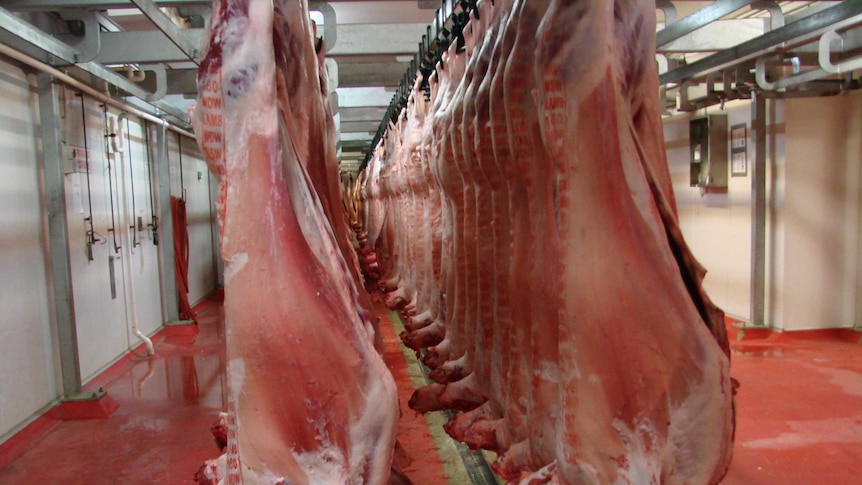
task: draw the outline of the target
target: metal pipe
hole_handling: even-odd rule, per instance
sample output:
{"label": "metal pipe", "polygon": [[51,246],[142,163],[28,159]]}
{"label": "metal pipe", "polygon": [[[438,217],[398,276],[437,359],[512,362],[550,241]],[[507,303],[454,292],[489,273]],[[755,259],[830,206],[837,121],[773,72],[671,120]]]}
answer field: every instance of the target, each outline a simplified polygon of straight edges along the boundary
{"label": "metal pipe", "polygon": [[687,78],[700,75],[758,57],[767,53],[786,42],[804,42],[817,37],[825,31],[840,29],[859,22],[862,14],[862,0],[844,0],[836,5],[821,11],[733,47],[688,64],[661,75],[659,81],[661,85],[680,81]]}
{"label": "metal pipe", "polygon": [[[132,331],[139,340],[143,342],[146,348],[147,355],[150,356],[154,354],[154,347],[152,341],[145,335],[140,330],[138,326],[138,314],[136,304],[135,288],[131,249],[132,244],[129,240],[129,232],[123,231],[127,240],[123,246],[125,248],[123,256],[124,262],[124,271],[128,275],[127,282],[128,283],[126,300],[129,304],[129,308],[131,313],[131,327]],[[126,219],[129,217],[129,212],[128,195],[125,181],[126,177],[125,154],[125,150],[119,150],[122,183],[120,184],[123,203],[122,211]],[[126,113],[122,113],[117,119],[117,129],[116,138],[120,140],[120,147],[122,143],[123,127],[123,120],[126,119]],[[124,225],[129,226],[128,220],[126,220]]]}
{"label": "metal pipe", "polygon": [[87,138],[86,109],[83,94],[80,93],[82,118],[82,126],[84,150],[88,203],[88,215],[85,220],[89,226],[87,233],[87,249],[88,261],[93,261],[93,251],[92,247],[96,241],[93,217],[92,204],[91,185],[90,176],[91,170],[89,160],[89,148]]}
{"label": "metal pipe", "polygon": [[752,200],[751,207],[751,241],[750,308],[750,325],[764,327],[766,323],[765,314],[766,242],[766,170],[767,158],[766,151],[767,147],[766,126],[766,100],[760,92],[754,92],[752,104],[752,123],[755,153],[751,179]]}
{"label": "metal pipe", "polygon": [[88,94],[101,101],[109,104],[117,108],[157,124],[161,124],[174,131],[190,138],[194,138],[194,134],[188,131],[173,125],[163,119],[159,118],[139,109],[108,96],[101,92],[57,69],[22,53],[3,44],[0,44],[0,54],[7,56],[30,67],[52,76],[66,84]]}
{"label": "metal pipe", "polygon": [[111,223],[111,228],[107,231],[111,232],[113,245],[115,254],[119,253],[120,247],[117,242],[114,202],[114,180],[115,174],[112,169],[111,162],[114,157],[116,147],[113,146],[111,138],[115,138],[116,135],[111,128],[108,116],[108,108],[107,104],[103,104],[104,110],[105,134],[105,152],[108,172],[109,192]]}
{"label": "metal pipe", "polygon": [[[137,213],[135,197],[135,192],[134,173],[133,162],[130,133],[130,124],[127,115],[124,111],[118,118],[118,124],[122,124],[122,121],[125,120],[126,126],[125,132],[127,141],[126,145],[129,151],[129,178],[132,195],[131,200],[131,209],[132,219],[130,228],[132,232],[132,250],[141,243],[138,240],[138,228],[136,224]],[[120,142],[121,146],[123,141],[121,137]]]}

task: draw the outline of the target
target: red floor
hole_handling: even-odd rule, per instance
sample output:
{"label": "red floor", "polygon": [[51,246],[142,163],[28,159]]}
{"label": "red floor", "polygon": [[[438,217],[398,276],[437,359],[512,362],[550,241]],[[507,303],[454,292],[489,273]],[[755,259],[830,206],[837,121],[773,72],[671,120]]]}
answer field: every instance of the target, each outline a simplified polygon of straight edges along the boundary
{"label": "red floor", "polygon": [[733,462],[723,485],[820,484],[838,485],[862,483],[862,345],[856,342],[860,335],[847,331],[774,334],[766,339],[747,338],[739,342],[732,340],[732,375],[742,383],[737,398],[738,422]]}
{"label": "red floor", "polygon": [[61,421],[43,418],[47,426],[25,453],[0,471],[0,484],[84,483],[89,484],[193,484],[192,475],[204,461],[217,456],[218,451],[209,430],[225,402],[223,339],[219,302],[208,301],[198,307],[200,332],[196,337],[159,333],[154,338],[156,355],[149,359],[136,356],[121,361],[86,385],[87,389],[104,388],[119,405],[119,409],[108,419]]}
{"label": "red floor", "polygon": [[[135,356],[122,360],[87,385],[87,389],[104,388],[119,405],[119,409],[108,419],[73,421],[60,421],[46,415],[29,429],[0,446],[0,484],[84,483],[89,484],[192,484],[193,475],[203,462],[219,454],[209,429],[225,405],[224,344],[220,302],[212,298],[196,308],[200,331],[196,336],[182,335],[183,331],[161,332],[154,337],[156,355],[150,359]],[[424,418],[408,410],[406,404],[413,387],[397,338],[391,325],[383,330],[387,362],[397,381],[402,408],[407,410],[399,424],[399,440],[412,460],[403,470],[417,485],[446,483],[445,474]],[[390,321],[381,307],[384,323]],[[23,454],[19,456],[21,446],[27,446]]]}
{"label": "red floor", "polygon": [[[86,386],[91,389],[104,387],[120,408],[109,420],[61,421],[45,417],[30,432],[28,447],[22,455],[14,450],[14,438],[0,446],[0,484],[84,483],[91,484],[192,483],[192,475],[202,462],[218,454],[208,429],[224,405],[223,340],[219,301],[206,301],[198,310],[201,331],[196,337],[160,334],[156,337],[157,356],[148,360],[137,356],[123,361]],[[862,346],[838,331],[832,334],[805,334],[795,337],[784,335],[733,341],[733,374],[742,384],[738,396],[738,423],[734,460],[724,485],[788,484],[853,484],[862,482]],[[405,402],[413,388],[392,327],[383,325],[387,361],[399,385],[403,411],[398,438],[413,461],[405,470],[416,485],[441,485],[447,482],[424,418],[408,411]]]}

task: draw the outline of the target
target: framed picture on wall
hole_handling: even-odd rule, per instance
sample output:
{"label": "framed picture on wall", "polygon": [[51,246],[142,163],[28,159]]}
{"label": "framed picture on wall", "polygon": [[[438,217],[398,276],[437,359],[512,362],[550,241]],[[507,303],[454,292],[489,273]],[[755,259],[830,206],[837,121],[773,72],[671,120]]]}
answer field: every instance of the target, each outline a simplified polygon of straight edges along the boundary
{"label": "framed picture on wall", "polygon": [[747,164],[747,124],[743,123],[742,124],[732,125],[730,129],[730,141],[731,151],[730,156],[731,160],[731,177],[745,177],[748,175]]}

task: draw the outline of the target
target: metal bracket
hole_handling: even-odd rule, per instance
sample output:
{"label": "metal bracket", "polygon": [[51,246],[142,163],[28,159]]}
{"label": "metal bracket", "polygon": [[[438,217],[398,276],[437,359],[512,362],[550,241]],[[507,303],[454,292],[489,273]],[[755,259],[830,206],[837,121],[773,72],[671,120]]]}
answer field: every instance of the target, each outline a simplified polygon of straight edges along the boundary
{"label": "metal bracket", "polygon": [[100,38],[100,25],[96,13],[91,11],[70,10],[61,12],[64,20],[78,20],[84,22],[84,36],[80,37],[69,35],[58,36],[70,46],[78,50],[80,52],[75,55],[75,62],[88,62],[97,58],[101,49]]}
{"label": "metal bracket", "polygon": [[760,0],[751,4],[750,8],[753,10],[762,10],[768,12],[770,16],[767,27],[767,32],[783,27],[785,24],[784,14],[777,2],[770,0]]}
{"label": "metal bracket", "polygon": [[330,4],[324,1],[310,1],[308,5],[309,11],[316,11],[322,13],[324,17],[324,30],[323,39],[326,52],[331,52],[337,41],[337,22],[335,10]]}
{"label": "metal bracket", "polygon": [[776,90],[775,84],[766,80],[766,63],[770,56],[761,56],[756,61],[756,67],[755,71],[756,81],[758,87],[765,91],[772,91]]}
{"label": "metal bracket", "polygon": [[324,61],[328,79],[328,85],[330,93],[335,93],[335,92],[339,85],[339,69],[338,64],[336,60],[331,58],[325,58],[325,61]]}
{"label": "metal bracket", "polygon": [[658,54],[658,52],[655,56],[657,64],[658,70],[658,74],[661,75],[669,70],[669,62],[667,57],[663,54]]}
{"label": "metal bracket", "polygon": [[103,397],[108,393],[102,388],[100,388],[96,391],[91,391],[81,392],[70,394],[63,395],[62,402],[74,402],[91,401],[99,399]]}
{"label": "metal bracket", "polygon": [[656,9],[662,11],[664,15],[664,20],[665,26],[675,23],[678,17],[676,8],[670,0],[656,0]]}
{"label": "metal bracket", "polygon": [[161,100],[165,95],[167,91],[167,76],[165,67],[160,64],[142,64],[140,68],[144,71],[149,71],[155,73],[156,83],[156,89],[153,93],[146,96],[146,101],[152,102]]}
{"label": "metal bracket", "polygon": [[820,37],[818,45],[818,61],[821,68],[828,73],[835,74],[839,74],[848,72],[862,68],[862,56],[858,56],[835,64],[831,63],[831,46],[837,42],[843,51],[844,38],[834,30],[825,33]]}
{"label": "metal bracket", "polygon": [[[835,65],[830,62],[830,50],[831,42],[835,40],[837,35],[834,31],[829,31],[820,38],[818,59],[822,68],[817,68],[801,71],[799,57],[784,59],[774,56],[761,56],[756,60],[755,69],[755,77],[758,87],[764,91],[771,92],[784,92],[789,87],[816,81],[834,74],[848,73],[856,69],[862,68],[862,56]],[[766,79],[766,64],[771,60],[776,61],[780,59],[790,63],[793,69],[793,75],[777,79],[771,82]]]}
{"label": "metal bracket", "polygon": [[678,111],[695,111],[696,109],[695,105],[690,102],[688,90],[691,85],[695,85],[698,84],[689,79],[687,79],[680,84],[678,93],[679,97],[679,102]]}

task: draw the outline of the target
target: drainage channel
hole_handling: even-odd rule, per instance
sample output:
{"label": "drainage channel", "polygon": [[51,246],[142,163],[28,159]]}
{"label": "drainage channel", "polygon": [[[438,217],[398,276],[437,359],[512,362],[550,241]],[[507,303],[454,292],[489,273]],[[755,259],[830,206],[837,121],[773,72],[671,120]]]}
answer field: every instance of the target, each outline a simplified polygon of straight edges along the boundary
{"label": "drainage channel", "polygon": [[[461,472],[461,479],[456,479],[448,469],[447,471],[454,480],[451,485],[498,485],[504,483],[498,479],[492,471],[482,451],[473,451],[466,445],[449,437],[442,429],[440,422],[435,426],[430,423],[431,419],[428,419],[436,443],[440,449],[439,440],[445,440],[452,444],[462,462],[466,476],[470,480],[469,484],[462,482],[464,472]],[[427,385],[433,383],[429,376],[430,369],[417,359],[413,350],[408,348],[401,343],[399,338],[400,346],[409,368],[420,369],[418,373],[411,369],[411,374],[414,378],[414,385]],[[397,313],[390,311],[390,319],[393,323],[397,334],[404,330],[403,322]],[[428,414],[438,414],[442,419],[443,423],[455,416],[454,412],[446,410]]]}

